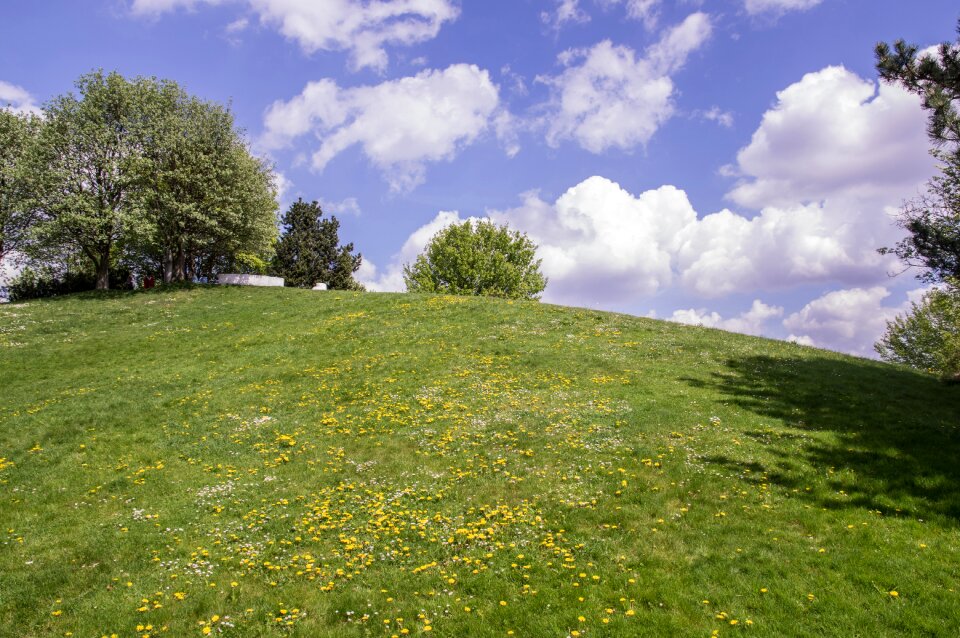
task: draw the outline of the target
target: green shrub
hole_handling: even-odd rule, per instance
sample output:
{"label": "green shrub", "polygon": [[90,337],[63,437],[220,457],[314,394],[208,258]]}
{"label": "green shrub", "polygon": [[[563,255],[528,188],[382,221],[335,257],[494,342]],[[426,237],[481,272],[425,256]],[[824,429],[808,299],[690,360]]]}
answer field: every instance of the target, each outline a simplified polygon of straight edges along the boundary
{"label": "green shrub", "polygon": [[[59,271],[49,266],[42,266],[35,268],[26,267],[9,285],[9,300],[14,302],[32,299],[53,297],[96,289],[96,276],[92,271],[76,270]],[[130,272],[123,268],[114,268],[110,274],[110,289],[129,289]]]}

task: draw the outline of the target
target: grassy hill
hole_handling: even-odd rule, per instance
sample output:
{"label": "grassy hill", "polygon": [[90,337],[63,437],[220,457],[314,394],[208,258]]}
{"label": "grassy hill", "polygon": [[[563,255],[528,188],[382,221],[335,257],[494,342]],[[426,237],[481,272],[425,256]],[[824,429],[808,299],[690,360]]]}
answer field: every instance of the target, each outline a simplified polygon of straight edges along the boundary
{"label": "grassy hill", "polygon": [[960,636],[960,389],[897,367],[773,341],[619,315],[537,304],[466,298],[235,288],[199,288],[71,298],[0,307],[0,635],[19,636],[616,636]]}

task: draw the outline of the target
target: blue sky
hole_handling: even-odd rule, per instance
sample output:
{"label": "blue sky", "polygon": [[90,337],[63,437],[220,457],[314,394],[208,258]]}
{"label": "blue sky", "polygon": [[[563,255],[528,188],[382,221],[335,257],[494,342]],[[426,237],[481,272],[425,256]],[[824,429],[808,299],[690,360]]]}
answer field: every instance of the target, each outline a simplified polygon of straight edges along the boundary
{"label": "blue sky", "polygon": [[874,251],[899,239],[890,215],[933,174],[919,101],[895,87],[877,85],[872,46],[900,38],[925,46],[953,40],[960,11],[955,2],[884,0],[394,0],[98,0],[51,2],[12,0],[0,8],[0,101],[26,111],[71,88],[76,77],[95,68],[174,79],[195,95],[230,103],[254,150],[272,159],[281,177],[281,200],[318,199],[341,220],[341,240],[354,242],[366,260],[360,276],[372,290],[401,288],[400,269],[444,223],[483,216],[525,231],[538,242],[549,284],[544,301],[649,315],[781,338],[867,355],[887,320],[905,308],[921,287],[910,273],[891,278],[898,265]]}

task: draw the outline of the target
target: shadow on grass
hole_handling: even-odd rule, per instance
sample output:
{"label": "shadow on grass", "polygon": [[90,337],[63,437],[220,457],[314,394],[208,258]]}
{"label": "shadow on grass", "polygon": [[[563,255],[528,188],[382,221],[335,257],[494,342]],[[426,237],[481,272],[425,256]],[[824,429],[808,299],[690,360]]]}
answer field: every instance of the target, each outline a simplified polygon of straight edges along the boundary
{"label": "shadow on grass", "polygon": [[[763,443],[773,460],[752,466],[728,457],[713,457],[705,460],[742,472],[748,468],[755,481],[762,481],[760,474],[765,473],[767,482],[800,492],[820,506],[830,508],[862,508],[925,518],[946,518],[954,524],[960,522],[960,388],[900,368],[869,361],[823,357],[787,357],[752,356],[725,362],[727,370],[704,379],[684,379],[690,384],[719,391],[729,403],[781,422],[789,428],[773,427],[745,434]],[[808,491],[812,477],[827,475],[827,487]]]}
{"label": "shadow on grass", "polygon": [[191,290],[212,287],[216,287],[216,284],[209,284],[189,282],[179,282],[170,284],[159,284],[152,288],[147,289],[142,287],[134,288],[114,288],[107,290],[88,290],[15,301],[11,303],[36,302],[54,302],[66,299],[84,301],[99,301],[117,299],[140,295],[153,295],[183,290]]}

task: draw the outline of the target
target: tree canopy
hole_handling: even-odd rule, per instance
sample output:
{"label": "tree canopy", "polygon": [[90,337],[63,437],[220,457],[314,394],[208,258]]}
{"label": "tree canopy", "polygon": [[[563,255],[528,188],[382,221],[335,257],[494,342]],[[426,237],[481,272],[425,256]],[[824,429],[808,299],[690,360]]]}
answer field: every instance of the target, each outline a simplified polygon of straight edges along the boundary
{"label": "tree canopy", "polygon": [[905,203],[900,212],[897,223],[908,234],[892,248],[880,248],[881,253],[892,253],[909,266],[919,268],[918,279],[944,285],[927,293],[920,303],[913,303],[909,312],[887,323],[886,333],[874,347],[883,359],[902,363],[955,380],[960,374],[960,200],[960,118],[956,109],[960,103],[960,23],[958,23],[958,39],[955,44],[943,43],[932,53],[919,53],[918,47],[899,40],[891,47],[883,42],[876,46],[877,71],[884,80],[897,83],[922,97],[924,109],[929,112],[928,135],[933,145],[932,154],[940,161],[939,174],[930,179],[923,194]]}
{"label": "tree canopy", "polygon": [[22,165],[27,145],[33,136],[39,123],[38,119],[31,115],[17,113],[9,109],[0,109],[0,261],[7,254],[17,250],[25,240],[31,220],[30,209],[24,184]]}
{"label": "tree canopy", "polygon": [[318,283],[325,283],[331,289],[357,290],[362,288],[353,278],[353,273],[359,269],[362,259],[360,254],[353,255],[354,247],[352,243],[339,247],[339,220],[334,216],[326,219],[319,203],[315,201],[308,203],[299,198],[283,216],[282,223],[284,231],[276,246],[274,261],[274,271],[285,279],[285,285],[310,289]]}
{"label": "tree canopy", "polygon": [[1,181],[3,201],[16,196],[20,213],[30,219],[28,251],[38,261],[82,255],[94,266],[97,289],[109,288],[110,270],[122,261],[140,270],[161,271],[166,282],[208,275],[230,268],[240,252],[268,257],[277,234],[274,179],[271,167],[250,153],[228,107],[189,96],[176,82],[151,78],[126,79],[118,73],[92,72],[76,81],[76,92],[56,97],[48,103],[28,135],[17,164],[15,188]]}
{"label": "tree canopy", "polygon": [[404,279],[408,291],[464,295],[478,295],[520,299],[538,299],[548,282],[540,271],[541,260],[535,259],[537,246],[524,234],[485,220],[474,223],[469,220],[459,224],[450,225],[435,235],[415,262],[404,266]]}

